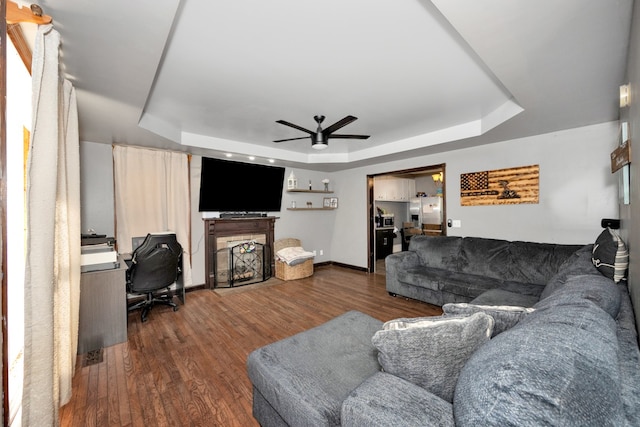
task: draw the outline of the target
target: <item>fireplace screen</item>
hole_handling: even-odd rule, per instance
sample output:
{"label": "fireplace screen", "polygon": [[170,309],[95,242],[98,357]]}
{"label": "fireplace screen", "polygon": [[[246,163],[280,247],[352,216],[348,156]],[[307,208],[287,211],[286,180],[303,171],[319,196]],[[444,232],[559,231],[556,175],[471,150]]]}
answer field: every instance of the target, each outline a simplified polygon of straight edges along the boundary
{"label": "fireplace screen", "polygon": [[[271,276],[268,247],[255,241],[246,241],[224,249],[218,250],[217,257],[218,272],[217,285],[230,287],[260,282],[267,280]],[[228,265],[226,272],[223,266]]]}

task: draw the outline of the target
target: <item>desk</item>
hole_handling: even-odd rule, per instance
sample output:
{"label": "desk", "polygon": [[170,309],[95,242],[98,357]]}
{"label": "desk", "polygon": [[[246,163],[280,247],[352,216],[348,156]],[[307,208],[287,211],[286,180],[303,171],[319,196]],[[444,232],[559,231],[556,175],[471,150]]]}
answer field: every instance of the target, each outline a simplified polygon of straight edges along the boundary
{"label": "desk", "polygon": [[123,258],[118,256],[119,268],[87,272],[81,273],[80,292],[78,354],[83,354],[104,347],[127,341],[127,309],[126,286],[126,274],[127,266]]}

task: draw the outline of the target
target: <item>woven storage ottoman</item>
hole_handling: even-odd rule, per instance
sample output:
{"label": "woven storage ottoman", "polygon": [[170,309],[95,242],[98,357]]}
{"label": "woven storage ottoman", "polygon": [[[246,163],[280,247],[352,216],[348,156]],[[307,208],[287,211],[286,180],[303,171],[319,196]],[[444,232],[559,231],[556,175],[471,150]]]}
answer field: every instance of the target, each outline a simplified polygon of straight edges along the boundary
{"label": "woven storage ottoman", "polygon": [[291,266],[279,260],[275,260],[275,276],[282,280],[294,280],[303,278],[308,277],[313,275],[313,259],[309,259],[301,263],[294,266]]}
{"label": "woven storage ottoman", "polygon": [[[276,258],[275,263],[275,276],[282,280],[294,280],[308,277],[313,275],[313,259],[309,259],[297,265],[291,266],[283,262]],[[286,238],[284,239],[280,239],[274,242],[274,249],[275,253],[284,248],[291,247],[301,247],[302,245],[300,239],[290,238]]]}

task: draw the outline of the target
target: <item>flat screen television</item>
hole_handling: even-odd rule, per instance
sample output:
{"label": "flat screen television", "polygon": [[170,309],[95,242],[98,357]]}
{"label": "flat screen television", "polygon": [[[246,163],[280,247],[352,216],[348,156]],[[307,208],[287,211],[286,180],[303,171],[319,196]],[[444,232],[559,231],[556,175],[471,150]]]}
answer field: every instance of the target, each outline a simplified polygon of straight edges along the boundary
{"label": "flat screen television", "polygon": [[280,211],[284,184],[285,168],[223,160],[203,157],[202,161],[199,206],[199,212],[247,212],[256,213]]}

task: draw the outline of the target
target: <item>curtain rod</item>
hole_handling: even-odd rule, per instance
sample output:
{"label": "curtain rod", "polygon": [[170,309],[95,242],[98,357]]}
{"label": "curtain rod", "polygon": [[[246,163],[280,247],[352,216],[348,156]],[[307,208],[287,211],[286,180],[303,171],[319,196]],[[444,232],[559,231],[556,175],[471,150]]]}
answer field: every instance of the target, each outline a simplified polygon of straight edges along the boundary
{"label": "curtain rod", "polygon": [[41,25],[45,25],[51,23],[52,19],[50,16],[42,14],[42,10],[40,6],[36,4],[32,4],[30,8],[17,6],[18,4],[10,0],[8,0],[6,4],[6,22],[9,24],[15,24],[25,22]]}

